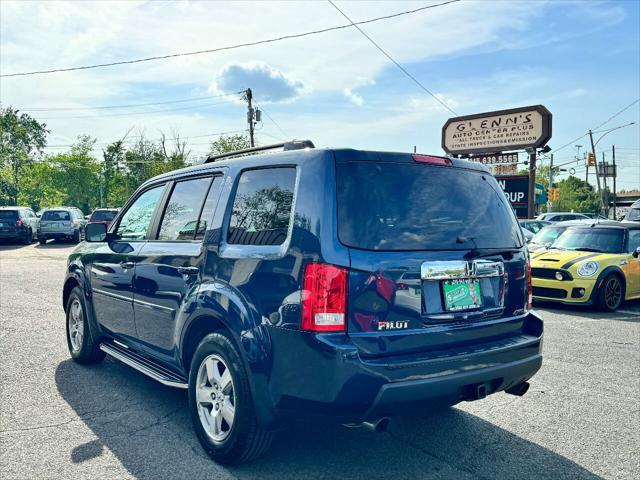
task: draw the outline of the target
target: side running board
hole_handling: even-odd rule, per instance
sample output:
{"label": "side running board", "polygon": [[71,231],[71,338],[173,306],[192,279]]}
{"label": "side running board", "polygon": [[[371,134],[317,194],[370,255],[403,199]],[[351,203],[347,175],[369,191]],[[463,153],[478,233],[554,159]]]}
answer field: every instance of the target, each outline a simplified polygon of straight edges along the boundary
{"label": "side running board", "polygon": [[109,355],[153,379],[167,386],[184,389],[188,389],[188,383],[184,378],[160,366],[148,359],[114,343],[100,343],[100,349]]}

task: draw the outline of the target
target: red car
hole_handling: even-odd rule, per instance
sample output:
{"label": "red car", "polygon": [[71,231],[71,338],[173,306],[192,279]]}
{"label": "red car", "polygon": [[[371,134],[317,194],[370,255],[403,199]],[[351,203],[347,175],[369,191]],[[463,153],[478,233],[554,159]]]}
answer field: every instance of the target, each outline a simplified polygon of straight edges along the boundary
{"label": "red car", "polygon": [[102,209],[97,209],[93,211],[87,223],[103,223],[109,226],[118,213],[119,209],[104,209],[100,208]]}

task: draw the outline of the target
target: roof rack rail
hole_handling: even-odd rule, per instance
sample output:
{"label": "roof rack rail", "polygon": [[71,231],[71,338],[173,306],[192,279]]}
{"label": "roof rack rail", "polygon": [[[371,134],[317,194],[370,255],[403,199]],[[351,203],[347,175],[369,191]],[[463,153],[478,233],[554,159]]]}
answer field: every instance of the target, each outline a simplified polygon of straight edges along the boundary
{"label": "roof rack rail", "polygon": [[233,151],[211,156],[210,156],[202,163],[211,163],[223,159],[249,155],[255,154],[260,152],[282,148],[283,151],[296,150],[308,148],[315,148],[315,146],[311,140],[294,140],[285,142],[248,148]]}

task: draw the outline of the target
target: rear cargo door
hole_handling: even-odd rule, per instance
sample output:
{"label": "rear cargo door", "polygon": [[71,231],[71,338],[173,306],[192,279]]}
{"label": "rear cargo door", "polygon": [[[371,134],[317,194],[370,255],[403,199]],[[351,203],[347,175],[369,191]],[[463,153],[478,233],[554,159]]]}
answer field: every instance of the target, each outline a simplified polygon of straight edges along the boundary
{"label": "rear cargo door", "polygon": [[488,173],[446,165],[435,165],[416,162],[407,154],[405,160],[387,157],[377,161],[337,161],[338,211],[338,235],[341,242],[350,248],[351,265],[348,296],[348,328],[350,336],[364,356],[394,355],[442,349],[512,334],[521,328],[522,320],[513,316],[523,313],[526,296],[525,282],[526,256],[521,235],[514,215],[496,180]]}

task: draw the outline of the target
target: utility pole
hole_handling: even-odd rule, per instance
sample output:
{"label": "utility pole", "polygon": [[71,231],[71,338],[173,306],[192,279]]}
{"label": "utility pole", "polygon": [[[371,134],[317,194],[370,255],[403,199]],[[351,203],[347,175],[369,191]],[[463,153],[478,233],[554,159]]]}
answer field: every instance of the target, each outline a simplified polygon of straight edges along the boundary
{"label": "utility pole", "polygon": [[616,183],[617,173],[615,153],[615,145],[613,145],[612,148],[613,175],[613,220],[617,220],[616,210],[617,200]]}
{"label": "utility pole", "polygon": [[528,194],[528,218],[535,218],[535,189],[536,167],[536,152],[535,148],[528,149],[529,157],[529,171]]}
{"label": "utility pole", "polygon": [[[549,187],[547,190],[549,193],[553,187],[553,159],[554,155],[552,152],[550,155],[550,159],[549,180]],[[551,212],[552,210],[552,203],[550,198],[548,198],[547,201],[548,203],[547,212]]]}
{"label": "utility pole", "polygon": [[608,199],[607,184],[606,180],[607,176],[607,168],[605,158],[605,153],[603,150],[602,155],[601,171],[603,172],[603,188],[602,192],[603,204],[604,215],[608,218],[608,209],[609,211],[608,203]]}
{"label": "utility pole", "polygon": [[593,139],[593,134],[591,130],[589,130],[589,134],[592,152],[593,155],[595,160],[596,165],[595,165],[597,185],[597,189],[600,206],[601,211],[602,209],[602,195],[600,187],[600,179],[598,170],[597,159],[595,148],[595,145]]}
{"label": "utility pole", "polygon": [[254,135],[254,111],[252,105],[252,92],[249,87],[245,92],[245,97],[248,103],[247,121],[248,121],[249,126],[250,144],[251,148],[255,146]]}

